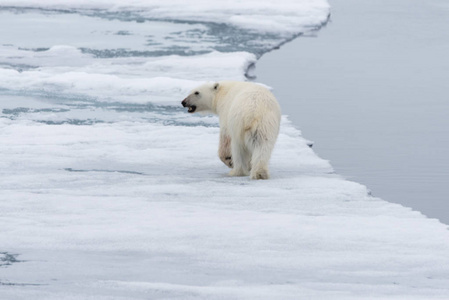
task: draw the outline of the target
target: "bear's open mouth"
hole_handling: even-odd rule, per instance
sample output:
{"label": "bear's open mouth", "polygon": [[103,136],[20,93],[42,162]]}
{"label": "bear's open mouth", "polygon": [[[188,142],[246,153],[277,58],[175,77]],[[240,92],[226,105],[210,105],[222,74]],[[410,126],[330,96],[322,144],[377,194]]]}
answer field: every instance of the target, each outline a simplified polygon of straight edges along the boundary
{"label": "bear's open mouth", "polygon": [[195,111],[197,107],[194,105],[188,107],[188,112],[191,113],[195,112]]}

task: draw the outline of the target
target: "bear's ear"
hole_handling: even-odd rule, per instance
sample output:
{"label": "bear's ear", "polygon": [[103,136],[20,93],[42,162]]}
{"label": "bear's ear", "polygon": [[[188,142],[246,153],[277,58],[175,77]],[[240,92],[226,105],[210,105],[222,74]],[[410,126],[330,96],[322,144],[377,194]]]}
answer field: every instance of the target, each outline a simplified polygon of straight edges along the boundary
{"label": "bear's ear", "polygon": [[213,87],[214,90],[217,90],[219,86],[219,84],[220,83],[216,82]]}

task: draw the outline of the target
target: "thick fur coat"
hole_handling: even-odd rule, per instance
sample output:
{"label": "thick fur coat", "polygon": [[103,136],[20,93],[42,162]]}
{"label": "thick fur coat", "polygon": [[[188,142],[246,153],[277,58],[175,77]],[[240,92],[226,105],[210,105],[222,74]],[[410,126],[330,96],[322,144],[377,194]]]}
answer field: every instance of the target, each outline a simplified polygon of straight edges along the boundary
{"label": "thick fur coat", "polygon": [[275,97],[269,90],[262,86],[254,83],[233,81],[223,81],[216,83],[206,83],[193,90],[182,102],[183,106],[189,108],[188,112],[211,112],[219,116],[220,129],[219,158],[231,169],[229,176],[243,176],[250,175],[251,179],[269,179],[268,163],[279,132],[281,113],[280,107]]}

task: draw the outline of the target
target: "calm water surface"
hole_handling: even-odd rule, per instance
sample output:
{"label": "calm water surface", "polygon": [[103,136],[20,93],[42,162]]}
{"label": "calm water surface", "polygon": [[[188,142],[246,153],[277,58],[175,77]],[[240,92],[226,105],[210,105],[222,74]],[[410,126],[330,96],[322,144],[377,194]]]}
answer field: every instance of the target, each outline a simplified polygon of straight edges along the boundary
{"label": "calm water surface", "polygon": [[420,1],[416,0],[331,0],[332,10],[331,20],[327,27],[318,32],[317,37],[301,37],[262,57],[258,63],[256,72],[258,81],[272,86],[281,103],[283,110],[302,131],[305,137],[315,142],[314,150],[322,157],[330,160],[336,171],[349,179],[367,185],[375,195],[388,201],[400,203],[449,224],[449,95],[449,2],[441,0]]}

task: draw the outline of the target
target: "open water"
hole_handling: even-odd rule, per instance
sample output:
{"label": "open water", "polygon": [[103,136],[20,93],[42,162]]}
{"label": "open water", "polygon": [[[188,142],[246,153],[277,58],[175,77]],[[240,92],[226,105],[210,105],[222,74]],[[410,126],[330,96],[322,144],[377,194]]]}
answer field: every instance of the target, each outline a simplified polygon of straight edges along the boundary
{"label": "open water", "polygon": [[332,0],[331,19],[327,26],[316,34],[296,39],[279,49],[263,56],[257,64],[257,80],[272,86],[283,107],[283,113],[288,114],[306,138],[316,141],[314,148],[321,157],[329,160],[338,173],[350,179],[367,185],[375,196],[410,207],[449,225],[449,197],[447,189],[449,182],[449,57],[449,2],[439,0],[424,1],[412,0],[381,1],[352,0]]}

